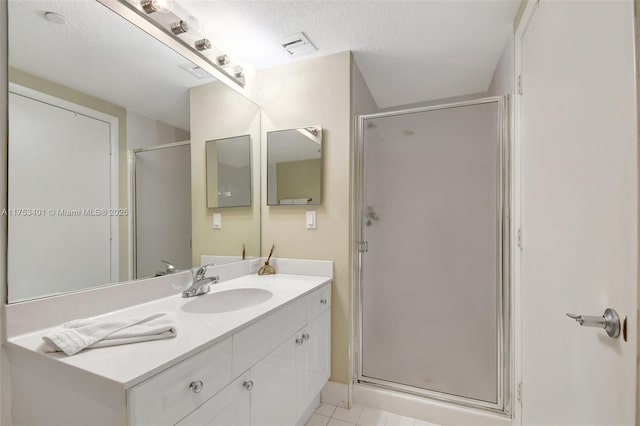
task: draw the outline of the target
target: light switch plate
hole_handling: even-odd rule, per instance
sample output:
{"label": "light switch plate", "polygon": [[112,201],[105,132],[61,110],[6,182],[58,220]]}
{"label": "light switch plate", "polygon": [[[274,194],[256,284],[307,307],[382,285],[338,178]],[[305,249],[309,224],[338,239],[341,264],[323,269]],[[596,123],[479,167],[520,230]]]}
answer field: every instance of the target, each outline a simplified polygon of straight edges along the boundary
{"label": "light switch plate", "polygon": [[307,211],[306,214],[306,228],[309,229],[316,229],[316,224],[317,226],[316,219],[316,211]]}
{"label": "light switch plate", "polygon": [[213,216],[213,228],[216,229],[221,229],[222,227],[222,223],[221,214],[219,213],[214,213]]}

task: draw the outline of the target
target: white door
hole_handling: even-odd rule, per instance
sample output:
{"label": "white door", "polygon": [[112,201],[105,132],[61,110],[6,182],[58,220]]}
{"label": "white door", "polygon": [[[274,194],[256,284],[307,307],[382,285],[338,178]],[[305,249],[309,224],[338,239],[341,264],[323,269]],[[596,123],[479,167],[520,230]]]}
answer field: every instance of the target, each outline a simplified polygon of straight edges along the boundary
{"label": "white door", "polygon": [[107,212],[111,205],[110,125],[103,121],[16,94],[11,93],[9,99],[10,127],[9,132],[8,205],[10,209],[39,209],[36,215],[19,213],[9,215],[8,250],[8,279],[11,283],[9,297],[11,302],[76,290],[112,282],[111,246],[111,219],[108,214],[90,215],[84,209]]}
{"label": "white door", "polygon": [[[632,425],[636,422],[637,286],[638,159],[634,59],[633,6],[632,1],[541,1],[533,14],[521,42],[522,87],[520,121],[522,221],[521,283],[522,295],[522,424],[529,425]],[[628,323],[628,339],[609,337],[602,329],[582,327],[565,313],[601,316],[606,308],[614,308]]]}

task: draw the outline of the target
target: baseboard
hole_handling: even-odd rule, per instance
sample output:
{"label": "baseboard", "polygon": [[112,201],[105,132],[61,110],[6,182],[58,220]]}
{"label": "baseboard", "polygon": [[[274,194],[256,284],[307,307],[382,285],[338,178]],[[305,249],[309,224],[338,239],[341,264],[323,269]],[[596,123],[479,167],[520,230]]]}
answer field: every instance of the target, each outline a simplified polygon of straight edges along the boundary
{"label": "baseboard", "polygon": [[350,399],[350,385],[334,382],[328,381],[321,391],[321,402],[324,403],[344,408],[348,408],[351,406]]}
{"label": "baseboard", "polygon": [[320,405],[321,404],[320,399],[320,394],[318,394],[313,400],[302,416],[296,424],[296,426],[304,426],[311,416]]}
{"label": "baseboard", "polygon": [[452,426],[512,426],[512,419],[509,417],[455,405],[417,396],[357,383],[352,386],[353,404],[376,409],[441,425]]}

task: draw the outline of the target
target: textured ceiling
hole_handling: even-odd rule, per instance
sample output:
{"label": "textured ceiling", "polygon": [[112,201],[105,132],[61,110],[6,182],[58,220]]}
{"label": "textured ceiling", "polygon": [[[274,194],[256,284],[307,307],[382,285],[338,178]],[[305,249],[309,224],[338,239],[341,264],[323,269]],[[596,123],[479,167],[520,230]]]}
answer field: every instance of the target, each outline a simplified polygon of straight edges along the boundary
{"label": "textured ceiling", "polygon": [[[354,51],[356,61],[380,108],[486,91],[509,32],[519,0],[493,0],[351,1],[179,0],[183,7],[201,20],[204,31],[215,45],[240,61],[261,69],[349,50]],[[147,116],[184,129],[189,129],[188,88],[213,81],[196,79],[178,66],[188,62],[182,57],[96,2],[88,0],[10,0],[10,65],[35,75],[98,97]],[[303,30],[318,48],[316,52],[293,59],[280,48],[278,40]],[[66,25],[57,25],[44,19],[44,11],[54,11],[67,17]]]}
{"label": "textured ceiling", "polygon": [[[190,63],[184,58],[97,2],[86,0],[54,0],[50,1],[32,0],[9,0],[9,62],[11,66],[42,78],[67,86],[185,130],[189,130],[189,88],[211,82],[215,79],[197,79],[179,66]],[[46,11],[53,11],[66,17],[67,23],[61,26],[43,18]]]}
{"label": "textured ceiling", "polygon": [[[453,0],[379,1],[373,0],[347,1],[264,1],[180,0],[181,4],[202,22],[204,31],[216,46],[226,51],[229,55],[260,69],[286,64],[291,62],[351,50],[379,107],[387,107],[480,92],[487,89],[512,25],[520,0],[479,0],[465,1]],[[301,31],[314,43],[319,51],[294,59],[284,52],[278,43],[282,38]]]}

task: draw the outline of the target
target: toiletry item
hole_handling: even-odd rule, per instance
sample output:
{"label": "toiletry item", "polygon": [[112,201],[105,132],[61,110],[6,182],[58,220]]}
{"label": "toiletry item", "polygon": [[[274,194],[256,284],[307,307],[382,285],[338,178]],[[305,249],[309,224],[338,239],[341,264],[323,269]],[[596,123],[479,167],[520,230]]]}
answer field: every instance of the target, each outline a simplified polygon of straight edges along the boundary
{"label": "toiletry item", "polygon": [[245,260],[246,259],[246,255],[245,244],[243,244],[242,247],[242,260]]}
{"label": "toiletry item", "polygon": [[258,275],[262,275],[275,274],[276,272],[274,267],[269,264],[272,255],[276,245],[272,245],[269,255],[265,263],[258,271]]}

